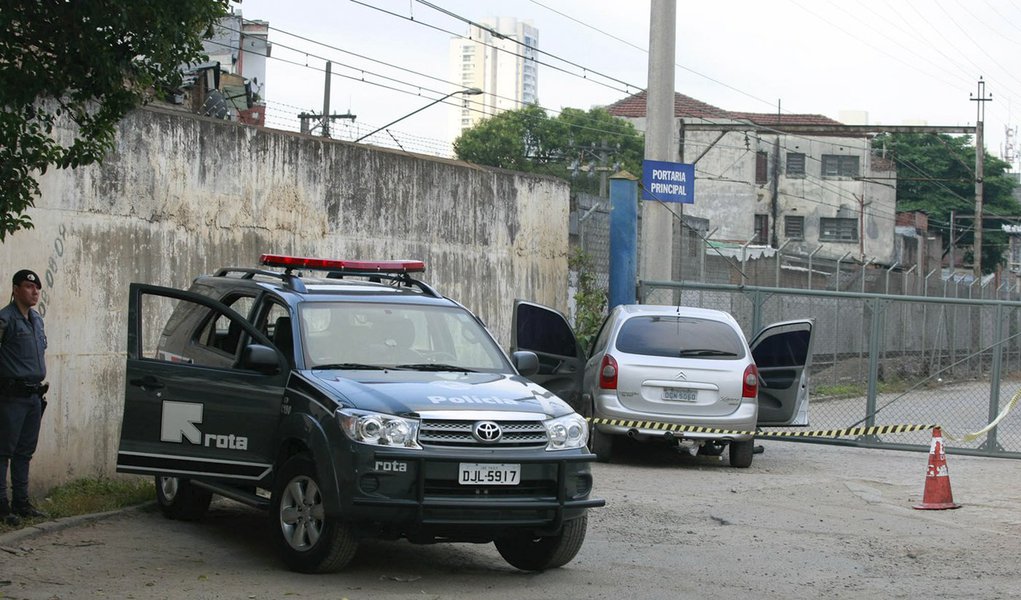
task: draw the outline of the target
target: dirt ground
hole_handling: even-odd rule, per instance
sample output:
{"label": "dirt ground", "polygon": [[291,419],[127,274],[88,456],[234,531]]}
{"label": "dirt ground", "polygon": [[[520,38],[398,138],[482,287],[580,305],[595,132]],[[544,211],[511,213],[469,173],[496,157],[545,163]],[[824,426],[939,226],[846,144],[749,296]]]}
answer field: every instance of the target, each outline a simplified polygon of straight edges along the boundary
{"label": "dirt ground", "polygon": [[953,496],[962,509],[923,512],[910,508],[922,499],[928,456],[918,453],[857,449],[767,440],[750,469],[732,469],[722,460],[663,452],[630,452],[615,464],[595,465],[596,493],[607,500],[607,507],[590,511],[589,535],[578,557],[566,567],[542,573],[522,573],[505,564],[490,544],[416,546],[403,542],[366,542],[344,572],[316,577],[285,572],[270,548],[263,515],[227,501],[217,502],[208,518],[199,524],[168,521],[153,509],[131,510],[93,522],[67,524],[50,531],[19,532],[0,537],[0,597],[32,599],[101,598],[313,598],[430,599],[626,598],[752,597],[771,598],[1016,598],[1021,592],[1021,461],[949,455],[948,460]]}

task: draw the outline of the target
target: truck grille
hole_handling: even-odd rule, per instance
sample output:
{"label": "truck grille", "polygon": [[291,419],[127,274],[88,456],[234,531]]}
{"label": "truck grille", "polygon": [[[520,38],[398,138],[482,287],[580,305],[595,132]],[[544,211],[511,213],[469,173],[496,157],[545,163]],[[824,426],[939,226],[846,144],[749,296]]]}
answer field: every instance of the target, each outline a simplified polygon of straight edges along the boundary
{"label": "truck grille", "polygon": [[540,421],[492,421],[498,424],[502,432],[502,436],[497,442],[489,443],[480,441],[473,436],[473,429],[478,420],[454,420],[424,419],[421,423],[419,433],[419,441],[422,445],[446,447],[478,447],[521,448],[544,447],[548,444],[546,429]]}

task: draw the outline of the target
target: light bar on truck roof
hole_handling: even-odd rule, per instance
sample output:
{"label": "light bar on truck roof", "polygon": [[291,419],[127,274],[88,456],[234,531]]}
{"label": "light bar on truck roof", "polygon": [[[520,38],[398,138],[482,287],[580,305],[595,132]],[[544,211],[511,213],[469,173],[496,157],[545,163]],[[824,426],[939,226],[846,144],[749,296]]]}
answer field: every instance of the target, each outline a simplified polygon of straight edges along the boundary
{"label": "light bar on truck roof", "polygon": [[265,266],[290,269],[299,268],[337,272],[384,273],[401,273],[424,272],[425,266],[423,261],[415,260],[389,260],[375,261],[353,260],[342,260],[287,256],[283,255],[263,254],[260,258],[260,263]]}

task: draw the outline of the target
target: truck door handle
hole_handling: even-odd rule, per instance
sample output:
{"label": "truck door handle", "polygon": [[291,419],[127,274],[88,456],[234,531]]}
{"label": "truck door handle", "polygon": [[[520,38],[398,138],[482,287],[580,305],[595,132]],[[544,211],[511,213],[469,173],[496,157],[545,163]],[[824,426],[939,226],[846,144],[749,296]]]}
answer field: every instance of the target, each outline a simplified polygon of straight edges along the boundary
{"label": "truck door handle", "polygon": [[133,379],[128,382],[132,385],[137,386],[147,391],[161,389],[165,387],[161,382],[151,375],[144,376],[146,377]]}

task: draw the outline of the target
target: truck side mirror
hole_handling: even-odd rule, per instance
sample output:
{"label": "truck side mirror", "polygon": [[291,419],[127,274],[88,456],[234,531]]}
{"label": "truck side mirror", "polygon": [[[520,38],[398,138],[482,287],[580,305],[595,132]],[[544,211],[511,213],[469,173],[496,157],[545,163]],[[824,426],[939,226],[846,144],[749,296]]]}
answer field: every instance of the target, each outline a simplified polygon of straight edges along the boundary
{"label": "truck side mirror", "polygon": [[280,367],[277,351],[269,346],[258,344],[250,344],[245,347],[242,352],[240,363],[241,368],[252,370],[267,374],[279,373]]}
{"label": "truck side mirror", "polygon": [[538,373],[539,369],[539,361],[537,355],[531,351],[515,351],[512,355],[512,362],[519,374],[526,377]]}

